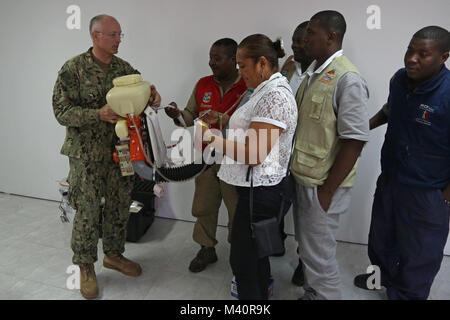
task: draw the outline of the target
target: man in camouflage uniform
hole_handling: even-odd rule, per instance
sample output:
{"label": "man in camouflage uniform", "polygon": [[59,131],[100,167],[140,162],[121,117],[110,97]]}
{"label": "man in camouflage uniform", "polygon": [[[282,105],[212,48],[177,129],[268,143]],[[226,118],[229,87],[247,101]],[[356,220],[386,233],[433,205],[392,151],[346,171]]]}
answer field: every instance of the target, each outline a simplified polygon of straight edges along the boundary
{"label": "man in camouflage uniform", "polygon": [[[133,177],[123,177],[118,164],[114,163],[112,156],[117,140],[113,126],[119,118],[106,103],[106,94],[113,86],[112,82],[115,77],[138,73],[129,63],[115,56],[122,38],[120,25],[115,18],[104,15],[93,17],[90,23],[90,29],[93,45],[89,50],[67,61],[59,71],[53,94],[53,106],[55,117],[60,124],[66,127],[66,136],[61,153],[69,157],[70,172],[68,177],[70,204],[77,212],[74,218],[71,245],[74,254],[73,263],[80,266],[80,291],[84,298],[92,299],[98,297],[98,287],[93,263],[97,261],[97,245],[99,237],[99,216],[101,212],[101,198],[105,199],[103,214],[103,250],[105,254],[103,263],[104,267],[117,270],[129,276],[138,276],[142,273],[140,265],[123,257],[124,248],[133,181]],[[154,105],[159,105],[161,99],[153,85],[149,102]]]}

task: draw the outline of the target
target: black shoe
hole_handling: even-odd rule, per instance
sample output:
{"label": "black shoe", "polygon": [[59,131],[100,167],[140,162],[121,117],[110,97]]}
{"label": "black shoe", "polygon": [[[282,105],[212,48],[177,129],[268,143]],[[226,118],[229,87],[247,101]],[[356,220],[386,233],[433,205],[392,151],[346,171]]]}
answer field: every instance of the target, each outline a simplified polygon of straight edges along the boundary
{"label": "black shoe", "polygon": [[208,266],[206,265],[213,263],[217,261],[217,256],[214,247],[202,247],[195,257],[191,262],[189,266],[189,270],[194,273],[202,271]]}
{"label": "black shoe", "polygon": [[312,288],[307,288],[304,295],[297,300],[318,300],[317,292]]}
{"label": "black shoe", "polygon": [[304,278],[303,268],[301,263],[299,263],[293,274],[291,281],[294,285],[301,287],[303,286],[305,281]]}
{"label": "black shoe", "polygon": [[356,276],[354,279],[354,285],[359,288],[372,291],[382,289],[380,288],[374,288],[376,287],[369,288],[367,282],[369,278],[370,277],[375,273],[369,273],[371,274],[365,273],[365,274],[361,274]]}

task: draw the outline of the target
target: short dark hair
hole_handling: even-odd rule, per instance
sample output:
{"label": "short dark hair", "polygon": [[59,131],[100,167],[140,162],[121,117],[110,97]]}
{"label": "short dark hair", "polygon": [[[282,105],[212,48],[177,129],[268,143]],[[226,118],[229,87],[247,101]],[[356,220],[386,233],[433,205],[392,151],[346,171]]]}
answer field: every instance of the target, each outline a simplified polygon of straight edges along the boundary
{"label": "short dark hair", "polygon": [[306,28],[309,22],[310,21],[305,21],[301,23],[296,27],[295,31],[296,30]]}
{"label": "short dark hair", "polygon": [[227,56],[231,58],[236,56],[237,48],[238,45],[236,41],[230,38],[223,38],[214,42],[212,46],[220,46],[224,48],[226,48],[225,49]]}
{"label": "short dark hair", "polygon": [[281,39],[279,38],[274,42],[269,38],[265,35],[261,34],[254,34],[249,36],[242,40],[238,47],[239,48],[246,49],[246,57],[252,59],[256,63],[260,57],[264,56],[268,60],[271,65],[272,69],[278,70],[278,58],[281,58],[285,56],[285,52],[282,46]]}
{"label": "short dark hair", "polygon": [[342,43],[344,35],[346,31],[346,22],[344,16],[340,13],[336,11],[332,10],[324,10],[326,11],[321,11],[312,16],[310,20],[318,20],[320,25],[329,32],[336,32],[339,42]]}
{"label": "short dark hair", "polygon": [[424,39],[428,39],[437,41],[438,47],[442,54],[450,51],[450,35],[449,31],[441,27],[437,26],[428,26],[421,29],[414,34],[412,38]]}

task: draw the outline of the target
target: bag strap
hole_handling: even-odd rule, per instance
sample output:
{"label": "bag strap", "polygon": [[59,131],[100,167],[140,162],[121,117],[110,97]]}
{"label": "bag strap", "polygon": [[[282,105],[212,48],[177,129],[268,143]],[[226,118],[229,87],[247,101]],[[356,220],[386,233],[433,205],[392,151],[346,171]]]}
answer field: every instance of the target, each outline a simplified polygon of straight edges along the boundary
{"label": "bag strap", "polygon": [[[250,177],[250,184],[249,199],[250,219],[251,225],[253,222],[253,202],[254,204],[253,197],[253,193],[254,189],[253,184],[253,167],[249,166],[247,173],[247,182]],[[279,223],[283,217],[282,216],[285,203],[284,198],[284,194],[281,194],[282,198],[280,209],[278,214],[276,218]],[[251,226],[252,230],[253,230],[252,224]]]}
{"label": "bag strap", "polygon": [[[285,199],[286,199],[285,192],[284,193],[285,189],[288,186],[282,186],[281,199],[282,197],[281,202],[280,209],[277,216],[277,221],[279,222],[284,218],[283,215],[284,207],[286,202]],[[284,183],[285,185],[288,183],[288,179],[290,179],[290,170],[289,170],[292,157],[292,152],[289,160],[288,163],[286,175],[283,179],[281,183]],[[294,139],[295,141],[295,136]]]}
{"label": "bag strap", "polygon": [[[293,141],[291,146],[290,155],[287,167],[285,179],[284,177],[282,181],[285,184],[287,184],[291,174],[290,169],[293,153],[294,148],[296,139],[296,136],[297,128],[294,133]],[[277,220],[280,222],[283,218],[283,214],[285,203],[285,201],[286,197],[284,192],[285,190],[288,186],[283,186],[283,190],[281,194],[282,200],[279,213],[278,212]]]}
{"label": "bag strap", "polygon": [[249,176],[250,178],[250,183],[249,200],[250,220],[250,227],[252,232],[252,236],[253,238],[255,237],[254,233],[253,224],[253,167],[249,166],[247,171],[246,180],[247,181],[249,181]]}
{"label": "bag strap", "polygon": [[[250,215],[250,221],[252,232],[253,234],[253,224],[252,226],[253,220],[253,168],[249,164],[246,176],[246,181],[250,181],[249,203]],[[290,170],[289,170],[292,158],[293,151],[293,147],[296,139],[296,131],[298,130],[295,130],[294,136],[291,148],[290,157],[288,163],[286,175],[288,177],[290,174]],[[283,217],[282,218],[282,214],[284,207],[284,194],[281,194],[282,198],[282,201],[278,215],[276,216],[278,223],[280,222]],[[255,105],[255,106],[258,105],[259,101],[262,100],[262,96]],[[243,96],[242,94],[241,99]]]}

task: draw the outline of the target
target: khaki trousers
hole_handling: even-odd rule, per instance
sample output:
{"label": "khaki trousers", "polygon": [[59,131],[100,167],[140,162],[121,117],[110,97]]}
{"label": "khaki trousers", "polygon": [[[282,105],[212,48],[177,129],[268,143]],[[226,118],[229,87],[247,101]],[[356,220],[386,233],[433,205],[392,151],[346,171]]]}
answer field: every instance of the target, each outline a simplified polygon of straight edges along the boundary
{"label": "khaki trousers", "polygon": [[227,208],[228,214],[228,242],[231,242],[231,228],[235,211],[237,205],[238,197],[235,187],[220,180],[217,176],[221,164],[215,164],[195,178],[195,189],[192,207],[192,215],[197,218],[193,232],[193,240],[203,246],[213,247],[217,244],[216,235],[219,209],[223,200]]}

